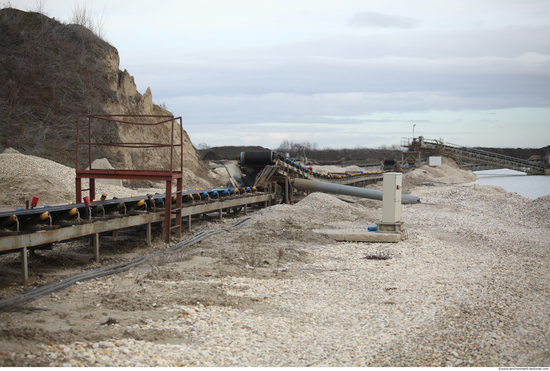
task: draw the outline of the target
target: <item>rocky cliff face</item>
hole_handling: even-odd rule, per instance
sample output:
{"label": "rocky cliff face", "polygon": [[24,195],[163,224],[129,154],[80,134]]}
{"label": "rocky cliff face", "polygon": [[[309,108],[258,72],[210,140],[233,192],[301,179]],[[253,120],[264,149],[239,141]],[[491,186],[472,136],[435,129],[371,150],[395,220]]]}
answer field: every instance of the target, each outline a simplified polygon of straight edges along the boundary
{"label": "rocky cliff face", "polygon": [[[152,94],[149,88],[142,94],[137,91],[134,79],[128,71],[119,69],[120,61],[117,49],[81,26],[64,24],[39,13],[21,11],[16,9],[5,8],[0,10],[0,113],[0,152],[6,148],[13,147],[22,153],[44,157],[74,167],[76,140],[76,124],[78,114],[142,115],[173,115],[153,102]],[[93,159],[107,157],[116,168],[139,169],[162,169],[169,167],[169,152],[165,149],[153,149],[139,150],[127,148],[97,146],[92,150]],[[153,127],[117,124],[106,130],[100,128],[95,132],[99,137],[91,139],[101,142],[139,142],[170,143],[171,135],[169,123]],[[203,176],[209,173],[201,161],[187,134],[183,130],[183,167]],[[173,142],[179,143],[180,132],[176,129]],[[175,157],[179,159],[179,151]]]}
{"label": "rocky cliff face", "polygon": [[[153,103],[152,90],[148,87],[144,94],[138,93],[134,78],[127,70],[121,71],[119,67],[119,58],[117,50],[113,49],[111,53],[107,54],[104,59],[105,72],[109,80],[109,86],[115,94],[112,100],[105,103],[104,108],[108,115],[138,115],[161,116],[172,116],[171,112]],[[168,169],[170,156],[168,149],[158,149],[142,150],[114,147],[111,152],[130,169],[149,169],[153,170]],[[122,142],[155,143],[166,144],[171,143],[172,129],[171,122],[152,126],[118,124],[118,136]],[[183,167],[201,175],[208,176],[209,172],[202,162],[187,133],[183,129],[180,136],[179,121],[175,121],[174,130],[174,143],[179,144],[181,137],[183,144]],[[152,123],[163,121],[165,119],[147,119],[137,118],[132,121]],[[180,151],[178,147],[173,155],[175,161],[179,165]]]}

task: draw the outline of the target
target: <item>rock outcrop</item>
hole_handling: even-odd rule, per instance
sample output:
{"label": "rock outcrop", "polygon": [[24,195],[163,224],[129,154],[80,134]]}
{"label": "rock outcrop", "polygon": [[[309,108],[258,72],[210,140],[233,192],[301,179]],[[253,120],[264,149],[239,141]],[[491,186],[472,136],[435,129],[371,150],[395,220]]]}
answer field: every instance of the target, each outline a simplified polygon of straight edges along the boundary
{"label": "rock outcrop", "polygon": [[[138,115],[161,116],[173,116],[173,114],[160,106],[153,103],[153,96],[149,86],[143,95],[137,89],[134,78],[127,70],[121,71],[119,67],[119,57],[115,48],[111,53],[105,57],[104,63],[107,76],[109,76],[109,85],[117,97],[106,103],[104,107],[108,115]],[[166,149],[149,149],[145,150],[120,147],[113,147],[110,152],[129,169],[138,169],[159,170],[168,168],[170,161],[170,152]],[[162,124],[151,126],[118,124],[118,135],[121,142],[170,144],[172,132],[172,122],[167,122]],[[181,130],[180,135],[179,120],[174,123],[174,143],[178,145],[181,137],[183,144],[183,167],[199,175],[209,177],[215,176],[204,165],[185,130]],[[157,123],[165,119],[147,119],[137,118],[137,122]],[[180,149],[176,148],[174,155],[175,162],[179,164]]]}

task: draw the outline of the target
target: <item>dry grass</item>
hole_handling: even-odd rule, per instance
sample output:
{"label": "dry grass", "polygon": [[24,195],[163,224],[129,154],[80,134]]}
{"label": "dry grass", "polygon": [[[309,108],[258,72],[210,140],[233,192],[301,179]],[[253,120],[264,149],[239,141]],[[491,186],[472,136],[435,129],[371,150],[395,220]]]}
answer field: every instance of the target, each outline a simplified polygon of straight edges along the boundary
{"label": "dry grass", "polygon": [[259,250],[251,246],[245,246],[243,245],[240,249],[240,260],[241,260],[247,265],[254,268],[259,266],[262,259],[260,255]]}

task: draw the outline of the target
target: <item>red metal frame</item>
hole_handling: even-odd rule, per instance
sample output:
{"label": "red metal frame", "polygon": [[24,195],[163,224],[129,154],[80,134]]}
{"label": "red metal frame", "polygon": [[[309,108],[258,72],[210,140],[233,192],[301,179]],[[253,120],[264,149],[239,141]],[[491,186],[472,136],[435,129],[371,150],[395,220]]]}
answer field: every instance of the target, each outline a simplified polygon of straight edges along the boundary
{"label": "red metal frame", "polygon": [[[164,232],[165,242],[170,242],[170,232],[173,228],[177,237],[181,237],[182,185],[182,170],[174,171],[173,164],[174,147],[180,147],[180,166],[183,167],[183,130],[181,117],[176,118],[172,116],[152,115],[78,115],[77,124],[76,159],[76,203],[82,203],[82,189],[81,178],[89,178],[89,188],[90,200],[95,199],[95,179],[121,179],[166,181],[165,218],[165,228]],[[147,148],[170,147],[170,170],[166,171],[149,170],[103,169],[92,169],[92,156],[91,152],[92,146],[107,146],[133,148]],[[154,126],[171,122],[171,144],[151,143],[110,143],[92,142],[92,132],[91,127],[92,119],[132,125]],[[79,170],[78,165],[79,146],[88,146],[88,154],[89,170]],[[88,118],[88,142],[80,142],[80,134],[81,118]],[[173,179],[177,180],[176,199],[176,208],[171,211],[172,183]],[[174,144],[174,123],[179,119],[180,129],[180,144]],[[153,120],[158,122],[145,123],[119,120],[114,118],[136,118]],[[171,216],[172,211],[176,214],[176,225],[171,229]]]}

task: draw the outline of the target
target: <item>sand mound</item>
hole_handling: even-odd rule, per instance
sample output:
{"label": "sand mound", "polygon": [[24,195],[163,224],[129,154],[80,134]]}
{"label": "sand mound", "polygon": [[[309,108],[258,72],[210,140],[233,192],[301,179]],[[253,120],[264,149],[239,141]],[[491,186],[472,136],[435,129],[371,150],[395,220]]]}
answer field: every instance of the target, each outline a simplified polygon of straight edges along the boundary
{"label": "sand mound", "polygon": [[343,222],[354,222],[369,223],[376,219],[373,215],[373,210],[362,205],[352,204],[340,200],[334,196],[328,194],[315,192],[309,195],[295,205],[290,205],[282,204],[273,206],[263,215],[254,216],[253,219],[244,227],[254,230],[281,230],[285,228],[309,228],[314,227],[319,228],[327,226],[336,226]]}
{"label": "sand mound", "polygon": [[5,205],[15,205],[24,207],[26,200],[31,200],[33,196],[39,197],[42,207],[44,203],[52,204],[61,203],[74,200],[74,190],[75,176],[74,169],[65,166],[39,157],[16,154],[7,154],[5,153],[0,156],[0,204]]}
{"label": "sand mound", "polygon": [[7,148],[3,151],[3,154],[20,154],[20,152],[16,150],[11,147]]}
{"label": "sand mound", "polygon": [[[0,205],[25,207],[25,200],[31,200],[33,196],[39,197],[39,208],[46,204],[52,205],[59,204],[65,204],[71,201],[75,202],[75,173],[74,169],[52,161],[34,156],[11,153],[2,153],[0,157]],[[96,181],[96,197],[106,191],[108,198],[117,197],[129,197],[133,195],[143,195],[149,193],[164,193],[165,188],[141,188],[133,189],[120,186],[108,185]],[[183,189],[211,187],[209,182],[197,176],[191,170],[183,169]],[[88,188],[88,181],[83,179],[83,188]]]}
{"label": "sand mound", "polygon": [[468,183],[476,180],[477,176],[472,171],[466,170],[462,170],[453,160],[443,157],[442,160],[442,165],[435,167],[425,165],[408,173],[404,174],[403,179],[404,186],[415,186],[424,183],[435,182],[448,184],[455,183]]}

